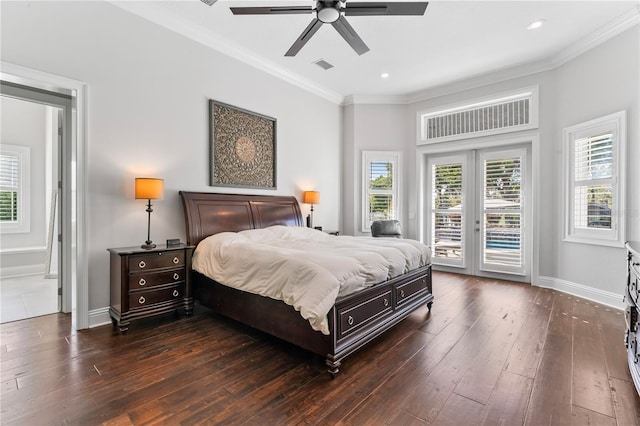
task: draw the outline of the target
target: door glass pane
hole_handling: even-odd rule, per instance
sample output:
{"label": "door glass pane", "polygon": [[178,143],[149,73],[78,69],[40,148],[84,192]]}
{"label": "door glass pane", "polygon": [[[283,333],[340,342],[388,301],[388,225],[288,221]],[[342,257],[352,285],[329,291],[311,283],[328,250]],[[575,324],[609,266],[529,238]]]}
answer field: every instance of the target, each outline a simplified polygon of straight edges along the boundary
{"label": "door glass pane", "polygon": [[432,198],[432,227],[431,234],[432,238],[431,245],[434,249],[433,256],[436,260],[452,259],[456,264],[462,263],[462,247],[463,243],[462,226],[463,222],[462,211],[463,202],[462,189],[462,163],[455,163],[451,164],[433,164],[432,169],[432,186],[431,190]]}
{"label": "door glass pane", "polygon": [[483,215],[483,228],[482,261],[483,269],[506,272],[514,272],[521,269],[523,265],[523,246],[521,188],[522,180],[521,157],[514,157],[494,159],[487,159],[483,161],[484,177],[484,197],[482,209]]}

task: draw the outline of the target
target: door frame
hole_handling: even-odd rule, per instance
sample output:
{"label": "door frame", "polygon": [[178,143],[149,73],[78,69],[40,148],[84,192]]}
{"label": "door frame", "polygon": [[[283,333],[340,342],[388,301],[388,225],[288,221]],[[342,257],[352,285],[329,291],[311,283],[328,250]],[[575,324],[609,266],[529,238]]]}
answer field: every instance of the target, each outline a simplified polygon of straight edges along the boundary
{"label": "door frame", "polygon": [[[69,212],[69,216],[60,218],[67,221],[67,226],[62,227],[62,241],[67,243],[60,254],[63,264],[63,270],[69,271],[63,281],[63,294],[69,295],[68,303],[63,302],[63,310],[72,312],[72,328],[76,330],[89,328],[88,293],[88,275],[87,212],[88,197],[87,192],[87,157],[88,153],[87,98],[87,83],[5,62],[0,62],[0,79],[9,82],[44,90],[72,95],[73,101],[72,109],[75,113],[75,125],[69,129],[71,133],[71,145],[65,155],[62,173],[63,177],[62,195],[60,199],[67,207],[60,205],[62,212]],[[70,163],[75,158],[75,169]],[[70,218],[75,213],[75,224]],[[75,188],[71,185],[75,180]]]}
{"label": "door frame", "polygon": [[[425,219],[425,215],[430,201],[426,196],[426,190],[425,183],[429,172],[428,161],[430,155],[454,153],[472,150],[479,150],[506,147],[517,145],[531,145],[531,196],[529,202],[531,206],[531,218],[530,225],[533,229],[530,234],[532,239],[529,253],[531,282],[533,284],[538,282],[539,274],[539,241],[540,237],[539,216],[539,163],[540,153],[539,132],[525,131],[496,135],[486,136],[471,140],[467,139],[431,144],[419,145],[416,150],[417,201],[418,211],[417,235],[420,241],[429,245],[428,234],[429,230]],[[442,268],[455,273],[457,268]]]}

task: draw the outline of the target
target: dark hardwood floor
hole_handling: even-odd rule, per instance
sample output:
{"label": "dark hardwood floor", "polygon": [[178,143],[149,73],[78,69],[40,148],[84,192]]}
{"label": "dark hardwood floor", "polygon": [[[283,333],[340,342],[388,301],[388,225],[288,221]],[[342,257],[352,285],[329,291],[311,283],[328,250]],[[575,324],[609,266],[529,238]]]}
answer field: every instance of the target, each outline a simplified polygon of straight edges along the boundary
{"label": "dark hardwood floor", "polygon": [[69,315],[53,315],[1,325],[1,425],[101,424],[118,425],[163,424],[282,424],[513,425],[640,425],[640,403],[627,368],[623,340],[624,320],[622,312],[561,293],[520,284],[436,272],[433,279],[435,300],[431,314],[424,307],[359,352],[347,358],[335,380],[331,380],[321,358],[201,309],[191,318],[169,315],[133,322],[127,335],[119,335],[110,325],[71,334]]}

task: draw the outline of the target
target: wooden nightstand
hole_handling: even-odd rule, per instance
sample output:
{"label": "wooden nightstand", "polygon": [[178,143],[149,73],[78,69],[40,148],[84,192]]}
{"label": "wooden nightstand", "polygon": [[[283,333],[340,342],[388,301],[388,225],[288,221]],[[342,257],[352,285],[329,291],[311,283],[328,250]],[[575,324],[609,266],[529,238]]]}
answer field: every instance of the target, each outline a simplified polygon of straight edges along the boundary
{"label": "wooden nightstand", "polygon": [[126,332],[132,319],[147,317],[184,308],[186,314],[191,316],[193,309],[193,302],[190,276],[191,260],[194,246],[189,246],[183,245],[168,247],[164,245],[148,250],[137,247],[113,248],[107,249],[110,253],[110,305],[109,312],[114,326],[118,326],[121,332]]}

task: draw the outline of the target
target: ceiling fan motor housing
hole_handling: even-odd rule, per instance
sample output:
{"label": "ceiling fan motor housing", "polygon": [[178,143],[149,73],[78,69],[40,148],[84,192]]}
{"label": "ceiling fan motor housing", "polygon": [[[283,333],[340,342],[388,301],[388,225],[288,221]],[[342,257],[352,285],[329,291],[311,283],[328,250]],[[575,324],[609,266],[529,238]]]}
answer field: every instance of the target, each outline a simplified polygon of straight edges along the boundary
{"label": "ceiling fan motor housing", "polygon": [[340,17],[340,12],[341,6],[340,1],[318,1],[316,9],[317,11],[317,17],[321,22],[326,23],[332,23],[337,21]]}

